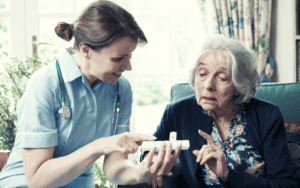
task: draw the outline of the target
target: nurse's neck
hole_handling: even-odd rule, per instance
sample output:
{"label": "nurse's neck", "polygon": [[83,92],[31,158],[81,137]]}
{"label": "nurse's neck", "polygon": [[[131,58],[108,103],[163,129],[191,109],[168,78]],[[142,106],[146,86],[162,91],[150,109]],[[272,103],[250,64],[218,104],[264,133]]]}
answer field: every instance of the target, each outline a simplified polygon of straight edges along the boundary
{"label": "nurse's neck", "polygon": [[88,61],[84,56],[84,55],[79,52],[77,52],[73,54],[72,57],[79,68],[83,74],[87,79],[92,89],[95,83],[98,78],[91,75],[90,73],[90,69]]}

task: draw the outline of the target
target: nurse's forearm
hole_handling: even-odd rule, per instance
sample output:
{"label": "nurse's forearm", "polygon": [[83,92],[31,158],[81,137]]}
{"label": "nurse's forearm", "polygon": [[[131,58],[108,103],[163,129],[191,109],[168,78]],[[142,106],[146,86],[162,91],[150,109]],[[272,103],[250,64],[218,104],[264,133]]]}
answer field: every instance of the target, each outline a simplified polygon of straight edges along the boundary
{"label": "nurse's forearm", "polygon": [[105,174],[107,178],[110,182],[115,183],[121,185],[125,185],[136,184],[141,183],[137,181],[138,171],[138,167],[131,161],[127,160],[127,158],[119,152],[115,152],[110,155],[106,155],[105,158],[103,168]]}
{"label": "nurse's forearm", "polygon": [[68,155],[63,157],[55,158],[49,160],[45,162],[39,167],[37,171],[31,179],[30,182],[31,187],[59,187],[65,185],[69,183],[78,177],[90,167],[101,155],[94,155],[95,147],[92,142],[87,145]]}

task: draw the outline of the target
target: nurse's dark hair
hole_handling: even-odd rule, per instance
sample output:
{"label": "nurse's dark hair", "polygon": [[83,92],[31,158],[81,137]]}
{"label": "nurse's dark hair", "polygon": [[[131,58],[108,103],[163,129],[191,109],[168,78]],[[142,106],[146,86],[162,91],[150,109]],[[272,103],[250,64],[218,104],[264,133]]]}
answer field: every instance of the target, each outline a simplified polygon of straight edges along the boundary
{"label": "nurse's dark hair", "polygon": [[108,46],[115,40],[122,37],[130,37],[135,40],[136,40],[138,44],[146,44],[147,40],[143,32],[134,19],[132,15],[121,7],[109,1],[100,0],[92,3],[86,8],[82,12],[76,20],[71,24],[63,22],[59,22],[55,28],[56,34],[61,38],[65,40],[70,41],[74,35],[75,40],[74,44],[74,48],[79,51],[79,44],[84,42],[87,46],[96,51]]}

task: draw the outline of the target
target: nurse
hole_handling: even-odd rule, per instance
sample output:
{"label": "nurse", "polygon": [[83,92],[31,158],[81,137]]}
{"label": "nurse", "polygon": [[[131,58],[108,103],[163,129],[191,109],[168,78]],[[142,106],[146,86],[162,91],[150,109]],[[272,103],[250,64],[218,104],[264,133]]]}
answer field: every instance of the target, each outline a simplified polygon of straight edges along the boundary
{"label": "nurse", "polygon": [[[46,66],[34,74],[29,81],[24,94],[17,106],[17,113],[19,126],[15,143],[6,166],[2,170],[0,176],[0,187],[94,187],[94,180],[93,173],[94,163],[100,156],[105,155],[105,172],[113,182],[120,184],[133,184],[146,183],[159,176],[167,175],[171,176],[170,170],[176,161],[180,151],[180,145],[171,156],[171,145],[162,145],[162,149],[157,158],[153,159],[155,148],[150,151],[148,157],[138,166],[128,159],[128,154],[136,152],[143,141],[155,140],[155,137],[139,134],[129,133],[129,125],[132,103],[132,92],[130,84],[122,75],[123,71],[131,71],[130,60],[133,52],[138,44],[145,44],[147,40],[143,32],[137,24],[131,14],[119,6],[108,1],[97,1],[90,4],[72,24],[60,22],[55,29],[56,35],[68,41],[75,37],[74,49],[66,49],[63,55],[54,62]],[[109,165],[112,161],[118,161],[118,165]]]}

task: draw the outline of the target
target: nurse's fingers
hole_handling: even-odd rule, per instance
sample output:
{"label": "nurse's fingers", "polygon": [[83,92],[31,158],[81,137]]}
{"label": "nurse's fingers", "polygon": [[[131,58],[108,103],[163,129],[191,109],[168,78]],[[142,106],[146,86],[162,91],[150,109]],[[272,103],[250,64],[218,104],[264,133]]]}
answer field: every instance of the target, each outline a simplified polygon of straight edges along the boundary
{"label": "nurse's fingers", "polygon": [[[134,140],[136,137],[140,137],[140,135],[137,135],[133,133],[129,133],[128,132],[124,133],[110,137],[108,137],[106,138],[114,141],[111,141],[109,145],[113,147],[113,146],[117,147],[121,147],[124,149],[122,149],[119,148],[114,150],[119,151],[125,156],[131,153],[135,153],[138,149],[140,144],[142,143],[138,143]],[[144,135],[141,135],[145,138],[143,139],[152,139],[152,140],[156,139],[156,137]]]}
{"label": "nurse's fingers", "polygon": [[146,135],[138,133],[127,133],[129,137],[131,137],[133,141],[137,143],[139,146],[143,144],[141,143],[144,141],[153,141],[157,139],[157,137],[153,136]]}
{"label": "nurse's fingers", "polygon": [[117,146],[114,148],[114,151],[118,151],[124,155],[124,156],[128,156],[131,152],[132,153],[131,150],[132,152],[132,149],[128,149],[123,147]]}

